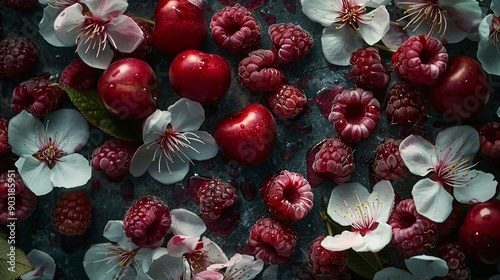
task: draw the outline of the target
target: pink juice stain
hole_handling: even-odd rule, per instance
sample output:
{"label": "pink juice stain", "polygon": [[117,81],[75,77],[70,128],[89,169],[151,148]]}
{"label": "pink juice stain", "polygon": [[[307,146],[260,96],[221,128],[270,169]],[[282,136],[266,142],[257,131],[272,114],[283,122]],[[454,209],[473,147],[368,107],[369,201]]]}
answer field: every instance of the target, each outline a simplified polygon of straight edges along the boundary
{"label": "pink juice stain", "polygon": [[318,105],[321,111],[326,118],[329,116],[333,102],[336,96],[342,92],[345,88],[340,86],[341,87],[333,87],[325,88],[319,91],[314,98],[315,103]]}
{"label": "pink juice stain", "polygon": [[303,146],[304,145],[303,141],[299,139],[299,140],[296,141],[298,142],[286,143],[285,147],[281,153],[281,158],[283,161],[287,161],[292,159],[296,154]]}
{"label": "pink juice stain", "polygon": [[250,201],[252,201],[257,195],[257,188],[254,182],[247,178],[245,178],[241,180],[239,189],[241,194],[245,200]]}
{"label": "pink juice stain", "polygon": [[246,0],[244,6],[250,11],[252,11],[265,5],[266,3],[267,5],[268,0]]}

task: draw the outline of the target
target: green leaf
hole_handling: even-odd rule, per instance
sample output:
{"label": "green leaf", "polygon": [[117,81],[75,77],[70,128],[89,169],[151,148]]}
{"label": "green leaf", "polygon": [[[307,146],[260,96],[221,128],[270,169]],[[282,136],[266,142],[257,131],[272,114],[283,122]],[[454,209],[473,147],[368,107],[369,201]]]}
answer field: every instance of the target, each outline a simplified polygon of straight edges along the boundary
{"label": "green leaf", "polygon": [[24,253],[21,249],[15,247],[15,239],[8,239],[2,236],[0,239],[0,279],[9,280],[14,280],[20,277],[24,274],[34,269]]}
{"label": "green leaf", "polygon": [[142,120],[121,120],[116,117],[107,110],[102,103],[97,91],[81,90],[61,86],[62,89],[66,91],[70,99],[88,121],[106,133],[117,138],[133,141],[142,141],[142,129],[141,131]]}
{"label": "green leaf", "polygon": [[374,275],[383,268],[383,264],[387,262],[387,259],[385,255],[378,256],[379,253],[367,252],[357,252],[351,249],[345,251],[346,255],[346,263],[350,270],[357,274],[361,276],[369,279],[373,279]]}

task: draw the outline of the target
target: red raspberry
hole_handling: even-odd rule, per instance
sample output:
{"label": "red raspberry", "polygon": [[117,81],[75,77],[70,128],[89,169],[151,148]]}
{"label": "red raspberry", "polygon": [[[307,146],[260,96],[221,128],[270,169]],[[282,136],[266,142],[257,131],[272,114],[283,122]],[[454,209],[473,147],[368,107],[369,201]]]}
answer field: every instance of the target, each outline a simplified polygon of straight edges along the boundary
{"label": "red raspberry", "polygon": [[388,101],[386,111],[388,121],[394,124],[405,125],[409,125],[411,126],[423,123],[427,119],[430,109],[430,104],[426,96],[428,88],[424,86],[415,84],[404,80],[399,80],[390,90],[388,94]]}
{"label": "red raspberry", "polygon": [[165,202],[154,196],[145,196],[135,201],[133,205],[126,211],[123,221],[123,226],[125,234],[134,244],[140,247],[153,245],[161,241],[167,234],[170,228],[172,220],[169,208]]}
{"label": "red raspberry", "polygon": [[[0,224],[6,225],[12,221],[8,218],[15,218],[17,222],[23,221],[30,217],[34,210],[37,202],[37,196],[29,189],[25,186],[20,176],[17,172],[6,172],[0,175]],[[15,197],[15,203],[14,208],[16,210],[9,209],[10,204],[8,196]]]}
{"label": "red raspberry", "polygon": [[62,72],[59,78],[59,84],[62,86],[68,87],[81,90],[89,90],[94,88],[96,83],[96,79],[95,78],[96,74],[96,70],[88,65],[80,59],[74,59]]}
{"label": "red raspberry", "polygon": [[226,51],[231,54],[243,54],[257,49],[260,45],[262,34],[262,29],[260,24],[251,12],[244,7],[237,4],[231,7],[225,7],[214,14],[210,22],[210,26],[215,43]]}
{"label": "red raspberry", "polygon": [[30,39],[23,37],[15,37],[9,38],[0,41],[0,79],[16,77],[29,71],[35,64],[38,59],[39,52],[36,44]]}
{"label": "red raspberry", "polygon": [[64,235],[82,235],[90,227],[92,219],[91,215],[92,207],[90,200],[83,190],[78,190],[61,194],[52,209],[51,218],[54,229]]}
{"label": "red raspberry", "polygon": [[152,34],[153,30],[149,24],[143,20],[135,17],[129,14],[127,14],[139,27],[143,33],[143,41],[137,47],[134,51],[130,53],[125,53],[117,51],[119,50],[114,50],[114,55],[113,60],[115,61],[124,58],[136,58],[142,60],[147,60],[151,55],[153,51]]}
{"label": "red raspberry", "polygon": [[312,167],[315,172],[323,175],[338,184],[344,183],[350,180],[351,176],[355,169],[353,153],[352,147],[348,145],[339,137],[335,137],[327,140],[323,143],[319,151],[316,153]]}
{"label": "red raspberry", "polygon": [[456,201],[455,203],[454,201],[452,210],[450,214],[446,220],[445,221],[441,223],[437,223],[437,227],[438,235],[439,240],[445,240],[453,231],[453,230],[457,229],[461,226],[462,222],[462,216],[460,210],[460,206]]}
{"label": "red raspberry", "polygon": [[275,174],[265,181],[261,190],[261,196],[266,206],[269,210],[272,216],[282,220],[299,220],[306,216],[313,207],[314,196],[311,191],[311,187],[308,181],[301,174],[282,170],[279,174]]}
{"label": "red raspberry", "polygon": [[379,88],[385,88],[390,81],[390,72],[384,63],[377,48],[373,47],[359,49],[352,53],[350,61],[351,67],[351,78],[352,76],[357,87],[374,89]]}
{"label": "red raspberry", "polygon": [[50,75],[44,74],[42,75],[28,80],[15,87],[10,105],[14,114],[18,114],[23,110],[25,110],[38,118],[43,117],[57,108],[61,102],[64,92],[62,89],[56,86],[49,86],[54,83],[48,79]]}
{"label": "red raspberry", "polygon": [[249,252],[254,255],[257,259],[260,259],[269,264],[282,264],[290,260],[294,255],[297,244],[298,235],[289,225],[274,218],[261,218],[253,225],[251,229],[247,247]]}
{"label": "red raspberry", "polygon": [[307,101],[305,94],[299,89],[290,85],[282,85],[269,97],[269,104],[274,114],[281,118],[293,118],[297,116],[303,109]]}
{"label": "red raspberry", "polygon": [[345,253],[344,251],[334,251],[328,250],[321,246],[321,242],[324,240],[325,236],[320,236],[315,239],[309,244],[308,251],[308,268],[310,272],[314,275],[315,279],[320,280],[335,280],[342,279],[343,275],[347,274],[348,271],[346,266]]}
{"label": "red raspberry", "polygon": [[446,280],[462,280],[471,279],[470,270],[469,266],[467,264],[467,260],[466,255],[462,249],[459,245],[453,242],[447,242],[437,247],[436,252],[436,256],[446,261],[449,269],[448,274],[441,279]]}
{"label": "red raspberry", "polygon": [[409,172],[401,157],[399,150],[399,146],[402,140],[397,140],[393,138],[389,137],[377,146],[374,158],[373,165],[373,169],[374,173],[378,176],[380,180],[399,180],[405,177]]}
{"label": "red raspberry", "polygon": [[98,147],[93,150],[91,158],[91,166],[94,171],[105,171],[109,180],[116,182],[121,180],[124,174],[128,172],[130,163],[133,155],[139,146],[136,143],[119,139],[111,139],[103,143]]}
{"label": "red raspberry", "polygon": [[276,56],[272,51],[259,49],[250,53],[248,57],[245,58],[239,63],[238,70],[240,81],[243,85],[247,87],[253,92],[263,92],[276,90],[287,81],[284,74],[281,70],[275,68],[278,63]]}
{"label": "red raspberry", "polygon": [[39,2],[36,0],[3,0],[4,3],[6,7],[9,7],[17,11],[20,11],[25,10],[32,7]]}
{"label": "red raspberry", "polygon": [[328,119],[333,124],[335,129],[341,137],[352,142],[357,142],[372,135],[375,131],[381,118],[380,115],[380,105],[377,99],[373,96],[372,92],[358,88],[354,89],[346,90],[335,96]]}
{"label": "red raspberry", "polygon": [[410,37],[402,46],[398,48],[392,56],[392,62],[396,73],[401,77],[415,83],[419,84],[430,85],[434,83],[438,78],[447,68],[448,56],[446,49],[438,39],[424,35]]}
{"label": "red raspberry", "polygon": [[298,25],[291,23],[282,23],[278,24],[273,24],[269,26],[268,31],[269,34],[273,43],[272,49],[276,54],[280,63],[288,63],[297,61],[306,56],[311,50],[314,44],[313,38],[311,34]]}
{"label": "red raspberry", "polygon": [[200,203],[200,210],[202,218],[206,221],[212,222],[220,218],[224,210],[228,208],[234,204],[238,198],[236,188],[228,183],[218,179],[214,179],[209,181],[205,181],[201,186],[198,191],[198,195]]}
{"label": "red raspberry", "polygon": [[480,154],[486,159],[494,163],[500,163],[500,123],[496,122],[489,122],[483,124],[479,126],[478,130],[480,137]]}
{"label": "red raspberry", "polygon": [[391,225],[393,234],[391,244],[406,254],[406,256],[411,256],[423,253],[429,248],[434,246],[437,241],[437,228],[436,223],[421,215],[417,211],[413,199],[405,199],[395,205],[392,212],[389,217],[388,224]]}
{"label": "red raspberry", "polygon": [[1,117],[0,118],[0,155],[7,153],[10,151],[11,147],[8,142],[8,125],[9,119]]}

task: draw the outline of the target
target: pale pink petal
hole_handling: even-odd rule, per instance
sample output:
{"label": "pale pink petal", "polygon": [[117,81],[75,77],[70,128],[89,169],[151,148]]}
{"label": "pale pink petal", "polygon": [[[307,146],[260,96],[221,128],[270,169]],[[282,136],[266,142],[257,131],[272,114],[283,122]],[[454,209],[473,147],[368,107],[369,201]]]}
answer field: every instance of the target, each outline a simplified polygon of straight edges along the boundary
{"label": "pale pink petal", "polygon": [[46,41],[50,44],[56,47],[61,47],[66,46],[60,42],[55,33],[54,24],[55,20],[61,11],[50,6],[44,7],[44,9],[42,18],[38,25],[39,32]]}
{"label": "pale pink petal", "polygon": [[145,121],[142,129],[143,137],[143,143],[149,143],[154,142],[160,136],[159,133],[164,133],[167,125],[171,122],[171,113],[167,111],[162,111],[158,109],[148,117],[147,117]]}
{"label": "pale pink petal", "polygon": [[142,176],[149,168],[155,161],[155,151],[159,148],[159,144],[153,144],[147,143],[140,146],[136,151],[133,156],[129,167],[129,171],[133,177],[137,177]]}
{"label": "pale pink petal", "polygon": [[147,275],[153,279],[182,279],[183,271],[184,271],[183,258],[181,257],[174,257],[170,255],[167,249],[161,247],[154,250],[147,255],[143,262],[143,267],[144,271]]}
{"label": "pale pink petal", "polygon": [[441,223],[450,215],[452,208],[453,196],[446,191],[443,186],[432,180],[427,178],[426,178],[419,181],[413,186],[412,193],[416,208],[418,213],[436,222]]}
{"label": "pale pink petal", "polygon": [[16,166],[22,179],[25,184],[32,192],[38,196],[44,195],[52,191],[53,187],[54,187],[52,182],[50,179],[50,175],[51,171],[48,166],[32,156],[27,156],[24,158],[19,158],[17,162],[16,161]]}
{"label": "pale pink petal", "polygon": [[412,274],[404,270],[395,268],[393,267],[388,267],[379,271],[375,274],[373,279],[376,280],[393,280],[391,279],[398,280],[415,280],[415,279],[412,275]]}
{"label": "pale pink petal", "polygon": [[434,256],[418,255],[405,260],[405,264],[408,269],[413,275],[414,279],[432,279],[435,277],[443,277],[447,275],[449,270],[447,263],[442,259]]}
{"label": "pale pink petal", "polygon": [[210,159],[216,156],[219,150],[218,146],[215,140],[208,132],[202,131],[197,131],[195,132],[191,133],[195,135],[186,135],[197,140],[190,140],[190,146],[193,148],[186,148],[185,151],[189,158],[194,160],[198,160],[198,161]]}
{"label": "pale pink petal", "polygon": [[497,182],[492,174],[483,172],[478,170],[472,170],[476,172],[476,176],[471,179],[467,184],[467,186],[461,187],[455,187],[453,190],[453,194],[456,200],[462,203],[472,204],[480,202],[484,202],[488,200],[493,197],[496,192]]}
{"label": "pale pink petal", "polygon": [[206,230],[206,226],[202,219],[194,213],[184,209],[171,209],[172,220],[171,229],[175,236],[176,235],[197,236],[201,236]]}
{"label": "pale pink petal", "polygon": [[440,0],[439,4],[448,14],[451,20],[461,31],[469,33],[473,32],[477,32],[478,26],[482,19],[482,12],[478,2],[474,1]]}
{"label": "pale pink petal", "polygon": [[60,158],[60,162],[57,162],[51,170],[50,178],[53,183],[55,187],[72,188],[82,186],[86,184],[90,179],[92,175],[92,169],[88,160],[80,154],[75,153],[64,156]]}
{"label": "pale pink petal", "polygon": [[463,156],[464,159],[472,160],[478,151],[479,149],[479,134],[477,130],[470,126],[465,125],[463,126],[455,126],[445,129],[439,133],[436,138],[436,145],[437,149],[444,149],[445,147],[452,146],[456,151],[460,151],[458,156]]}
{"label": "pale pink petal", "polygon": [[100,41],[97,36],[89,40],[85,37],[83,37],[78,40],[77,52],[79,56],[85,63],[91,67],[99,69],[106,69],[111,62],[114,55],[113,51],[109,45],[102,49],[100,44],[98,42]]}
{"label": "pale pink petal", "polygon": [[190,279],[193,280],[222,280],[224,279],[224,275],[221,273],[215,270],[205,270],[193,276],[194,277]]}
{"label": "pale pink petal", "polygon": [[83,7],[79,3],[75,3],[62,11],[57,17],[54,22],[54,30],[57,37],[59,41],[63,44],[67,46],[72,46],[76,44],[77,37],[85,19],[82,13]]}
{"label": "pale pink petal", "polygon": [[90,11],[94,16],[99,18],[105,20],[116,17],[122,14],[127,10],[128,4],[127,0],[85,0],[85,4],[86,4]]}
{"label": "pale pink petal", "polygon": [[368,199],[370,195],[368,191],[365,187],[360,184],[356,182],[352,182],[346,183],[336,186],[332,191],[328,205],[327,210],[328,215],[336,222],[343,226],[350,226],[351,222],[345,218],[345,213],[347,209],[345,203],[352,204],[350,207],[353,207],[350,211],[355,207],[354,201],[360,201],[362,202]]}
{"label": "pale pink petal", "polygon": [[302,6],[302,11],[309,19],[313,21],[321,24],[326,27],[332,25],[336,21],[340,14],[339,13],[342,7],[341,1],[336,1],[314,0],[302,0],[301,4]]}
{"label": "pale pink petal", "polygon": [[189,236],[179,235],[175,235],[168,241],[167,246],[168,254],[174,257],[181,257],[185,254],[188,253],[192,253],[197,247],[199,243],[199,236]]}
{"label": "pale pink petal", "polygon": [[44,133],[45,128],[40,120],[31,114],[24,110],[19,114],[15,116],[9,121],[8,128],[8,142],[11,146],[11,149],[13,153],[19,156],[24,155],[32,155],[38,151],[37,133]]}
{"label": "pale pink petal", "polygon": [[478,46],[477,57],[481,63],[484,70],[489,74],[500,76],[500,56],[493,40],[489,38],[491,24],[493,16],[492,13],[484,18],[480,25],[479,30],[480,41]]}
{"label": "pale pink petal", "polygon": [[[190,162],[183,157],[181,158],[174,154],[173,157],[173,162],[169,161],[164,155],[160,158],[156,158],[156,160],[149,166],[148,171],[151,177],[152,177],[159,182],[166,185],[170,185],[182,181],[185,177],[189,170]],[[164,151],[159,150],[159,153]]]}
{"label": "pale pink petal", "polygon": [[52,280],[54,277],[56,268],[56,264],[51,256],[44,252],[36,249],[32,249],[26,256],[31,264],[36,268],[28,272],[21,277],[22,280]]}
{"label": "pale pink petal", "polygon": [[59,143],[61,143],[61,149],[65,152],[70,154],[79,151],[87,144],[89,136],[89,127],[88,122],[79,111],[72,109],[59,109],[47,115],[44,119],[44,123],[53,139],[57,138]]}
{"label": "pale pink petal", "polygon": [[391,241],[392,233],[392,227],[385,223],[379,223],[375,230],[368,232],[362,237],[363,243],[356,246],[352,246],[353,250],[359,252],[378,252],[384,248]]}
{"label": "pale pink petal", "polygon": [[346,26],[342,27],[344,28],[337,29],[335,28],[339,26],[335,24],[329,27],[325,27],[322,33],[321,40],[322,47],[323,53],[327,61],[332,64],[341,66],[345,66],[349,65],[350,58],[352,53],[363,46],[364,41],[359,32],[357,32],[350,28]]}
{"label": "pale pink petal", "polygon": [[352,248],[362,246],[364,242],[363,238],[359,232],[343,231],[342,233],[334,236],[328,236],[321,242],[321,246],[328,250],[335,251],[343,251]]}
{"label": "pale pink petal", "polygon": [[432,161],[432,157],[436,157],[434,145],[429,142],[420,136],[416,135],[410,135],[401,142],[399,148],[400,154],[405,164],[412,174],[423,176],[427,175],[434,167]]}
{"label": "pale pink petal", "polygon": [[196,131],[200,128],[203,123],[205,119],[204,110],[200,103],[191,100],[186,98],[181,98],[172,105],[168,107],[168,111],[172,113],[172,119],[171,123],[175,131],[180,132],[187,132]]}
{"label": "pale pink petal", "polygon": [[387,222],[390,214],[394,205],[394,199],[395,197],[394,190],[390,182],[385,180],[383,180],[374,185],[373,189],[368,199],[368,205],[378,205],[378,209],[376,222],[383,223]]}
{"label": "pale pink petal", "polygon": [[129,17],[125,15],[121,15],[117,17],[112,19],[109,24],[106,25],[106,31],[110,37],[108,39],[113,46],[119,51],[125,53],[131,53],[140,45],[144,38],[143,33],[139,26]]}
{"label": "pale pink petal", "polygon": [[368,13],[361,17],[368,22],[367,24],[359,23],[359,31],[364,40],[368,45],[372,45],[376,43],[382,39],[384,35],[388,32],[390,25],[390,21],[389,14],[385,6],[383,5]]}
{"label": "pale pink petal", "polygon": [[207,267],[212,264],[220,264],[227,263],[228,259],[226,255],[220,247],[214,242],[208,238],[206,237],[202,237],[203,247],[205,251],[206,249],[206,257],[205,264]]}
{"label": "pale pink petal", "polygon": [[137,248],[137,246],[131,242],[130,242],[128,237],[126,237],[124,231],[123,226],[123,222],[120,220],[109,220],[106,225],[103,232],[103,236],[110,241],[119,245],[124,248],[126,248],[129,250],[133,250]]}

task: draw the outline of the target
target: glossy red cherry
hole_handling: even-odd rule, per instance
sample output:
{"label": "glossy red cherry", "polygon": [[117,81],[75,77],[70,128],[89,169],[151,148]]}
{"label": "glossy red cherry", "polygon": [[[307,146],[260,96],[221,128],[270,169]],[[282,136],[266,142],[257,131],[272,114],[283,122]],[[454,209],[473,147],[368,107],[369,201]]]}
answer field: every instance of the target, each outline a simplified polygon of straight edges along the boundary
{"label": "glossy red cherry", "polygon": [[152,35],[154,45],[161,51],[169,55],[174,56],[185,50],[192,49],[199,49],[203,46],[208,34],[208,28],[204,14],[201,8],[187,0],[161,0],[157,5],[155,9],[154,18],[155,22]]}
{"label": "glossy red cherry", "polygon": [[477,203],[470,208],[466,216],[463,224],[459,232],[459,240],[462,247],[467,254],[478,258],[483,262],[487,264],[493,264],[500,261],[500,200],[492,199],[483,203]]}
{"label": "glossy red cherry", "polygon": [[230,160],[233,160],[243,165],[256,165],[264,161],[271,153],[274,147],[276,140],[276,123],[270,111],[260,104],[251,104],[241,110],[226,116],[218,123],[215,132],[214,137],[223,155]]}
{"label": "glossy red cherry", "polygon": [[216,54],[211,54],[196,50],[188,50],[182,52],[175,57],[170,66],[169,75],[170,83],[175,91],[181,96],[198,102],[205,106],[216,102],[222,98],[229,88],[231,81],[231,70],[229,65],[224,58]]}
{"label": "glossy red cherry", "polygon": [[109,111],[120,119],[124,119],[128,120],[145,118],[151,114],[156,110],[158,93],[158,85],[154,71],[145,61],[133,58],[125,58],[112,63],[103,73],[100,77],[98,83],[98,92],[104,105]]}
{"label": "glossy red cherry", "polygon": [[470,57],[463,55],[459,55],[452,58],[448,61],[448,68],[431,87],[429,97],[434,108],[442,114],[446,121],[460,121],[471,117],[482,111],[490,96],[490,87],[487,80],[487,76],[478,61]]}

